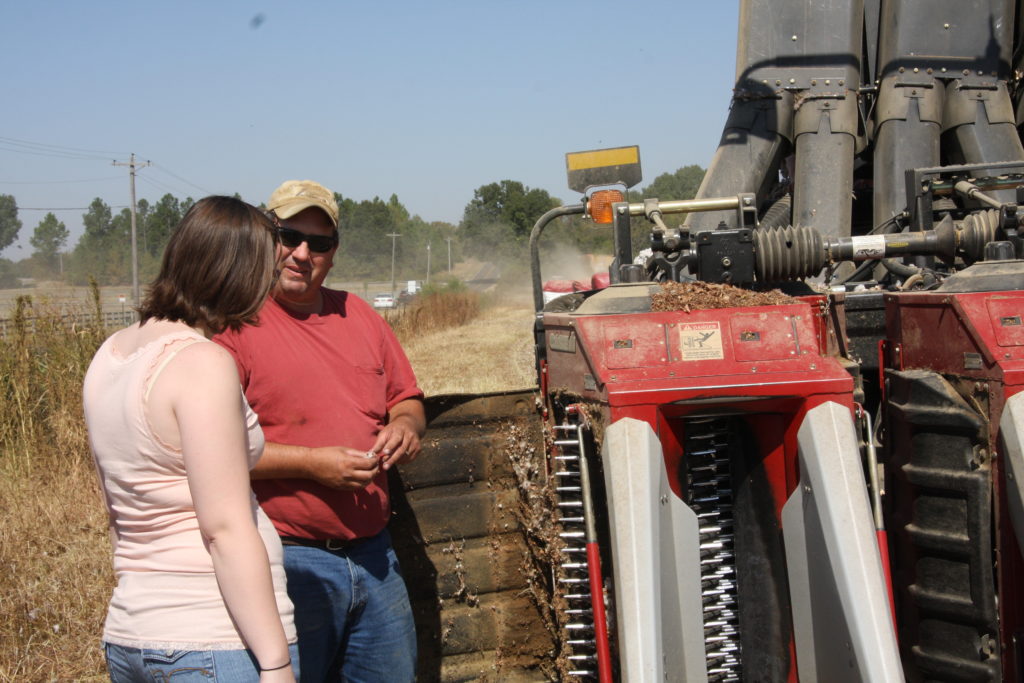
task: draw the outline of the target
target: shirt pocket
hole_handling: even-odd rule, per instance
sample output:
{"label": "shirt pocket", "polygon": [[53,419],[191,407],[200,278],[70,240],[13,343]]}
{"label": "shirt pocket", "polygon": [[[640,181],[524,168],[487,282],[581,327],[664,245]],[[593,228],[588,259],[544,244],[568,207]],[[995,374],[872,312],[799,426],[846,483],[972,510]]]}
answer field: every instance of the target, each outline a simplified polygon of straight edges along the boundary
{"label": "shirt pocket", "polygon": [[358,394],[356,402],[364,412],[379,421],[383,422],[387,414],[387,383],[383,366],[361,366],[357,365],[353,367],[355,383]]}

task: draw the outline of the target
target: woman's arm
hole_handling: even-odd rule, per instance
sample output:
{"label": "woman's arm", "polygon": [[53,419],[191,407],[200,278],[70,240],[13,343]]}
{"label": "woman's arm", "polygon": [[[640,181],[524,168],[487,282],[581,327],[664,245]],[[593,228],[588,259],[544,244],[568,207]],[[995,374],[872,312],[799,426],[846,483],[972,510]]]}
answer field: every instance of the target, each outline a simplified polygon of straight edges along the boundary
{"label": "woman's arm", "polygon": [[[208,547],[219,587],[227,608],[248,648],[253,652],[262,669],[277,667],[289,660],[288,646],[278,611],[267,553],[253,517],[247,457],[247,440],[240,389],[234,363],[227,352],[214,344],[195,344],[180,353],[160,379],[177,422],[188,480],[201,534]],[[263,674],[263,680],[289,680],[291,668]]]}

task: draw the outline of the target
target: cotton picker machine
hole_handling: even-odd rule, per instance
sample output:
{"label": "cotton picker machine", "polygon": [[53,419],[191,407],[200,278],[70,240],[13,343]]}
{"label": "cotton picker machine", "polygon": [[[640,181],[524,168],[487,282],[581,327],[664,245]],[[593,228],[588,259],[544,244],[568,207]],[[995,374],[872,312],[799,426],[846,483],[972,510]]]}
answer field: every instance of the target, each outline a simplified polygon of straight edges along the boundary
{"label": "cotton picker machine", "polygon": [[[1015,681],[1024,679],[1024,323],[1024,251],[1018,206],[1024,199],[1024,151],[1017,128],[1024,108],[1017,79],[1021,49],[1018,6],[1002,0],[742,1],[736,89],[720,145],[695,200],[624,201],[624,191],[641,180],[637,147],[567,154],[570,187],[585,199],[544,214],[531,235],[538,366],[565,552],[558,576],[573,678],[612,681]],[[568,214],[587,216],[611,229],[615,247],[609,287],[543,302],[539,239],[546,224]],[[649,223],[645,251],[635,255],[631,237],[639,220]]]}

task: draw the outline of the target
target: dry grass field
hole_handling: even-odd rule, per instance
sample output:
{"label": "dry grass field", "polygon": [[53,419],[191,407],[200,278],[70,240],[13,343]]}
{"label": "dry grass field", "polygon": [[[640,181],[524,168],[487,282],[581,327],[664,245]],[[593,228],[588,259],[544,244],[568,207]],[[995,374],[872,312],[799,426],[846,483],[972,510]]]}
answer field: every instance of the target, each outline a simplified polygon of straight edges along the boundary
{"label": "dry grass field", "polygon": [[528,388],[536,385],[534,366],[532,327],[533,319],[532,307],[524,300],[520,302],[514,301],[488,307],[470,323],[455,327],[402,334],[404,346],[416,373],[419,384],[427,395],[478,393]]}
{"label": "dry grass field", "polygon": [[[20,681],[73,681],[106,680],[99,640],[104,613],[113,583],[105,519],[91,463],[81,413],[81,381],[90,358],[108,331],[95,321],[70,323],[56,297],[35,297],[34,305],[12,298],[11,309],[0,310],[0,317],[12,318],[5,335],[0,336],[0,612],[0,683]],[[484,392],[533,386],[532,313],[528,297],[500,295],[501,304],[481,302],[476,294],[464,292],[454,299],[429,302],[434,312],[407,308],[407,318],[391,320],[406,348],[427,394]],[[102,310],[111,296],[97,292],[92,299],[69,304],[77,312]]]}

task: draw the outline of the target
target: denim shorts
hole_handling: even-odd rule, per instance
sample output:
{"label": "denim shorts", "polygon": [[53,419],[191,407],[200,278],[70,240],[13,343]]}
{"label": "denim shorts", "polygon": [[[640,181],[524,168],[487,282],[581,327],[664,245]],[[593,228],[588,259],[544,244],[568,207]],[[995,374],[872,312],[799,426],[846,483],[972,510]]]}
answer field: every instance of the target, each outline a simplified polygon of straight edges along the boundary
{"label": "denim shorts", "polygon": [[[142,649],[105,643],[105,651],[109,675],[112,683],[132,683],[139,682],[162,683],[180,683],[201,682],[238,683],[259,682],[259,672],[256,658],[247,650],[186,650]],[[296,679],[299,679],[299,662],[297,644],[291,644],[289,650]]]}

